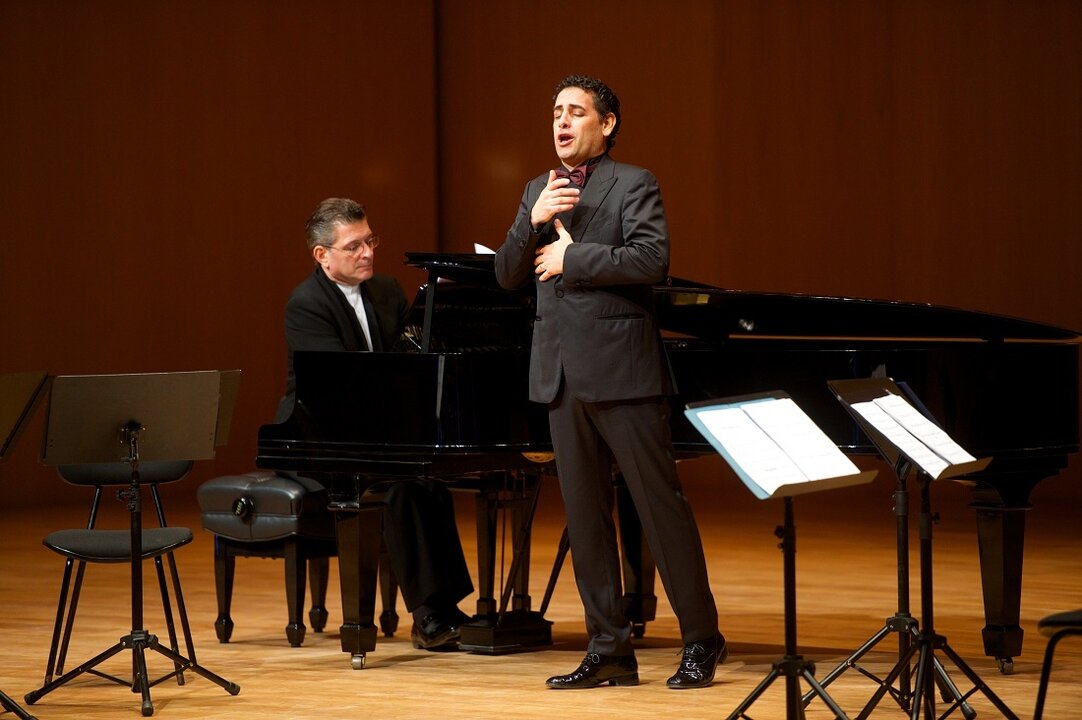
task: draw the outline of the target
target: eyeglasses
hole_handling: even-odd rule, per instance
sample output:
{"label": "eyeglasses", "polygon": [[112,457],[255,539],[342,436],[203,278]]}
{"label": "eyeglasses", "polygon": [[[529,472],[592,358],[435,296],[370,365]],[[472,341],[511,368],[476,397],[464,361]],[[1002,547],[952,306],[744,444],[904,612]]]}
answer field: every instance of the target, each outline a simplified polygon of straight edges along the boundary
{"label": "eyeglasses", "polygon": [[365,239],[351,244],[345,247],[337,247],[329,245],[321,245],[329,250],[336,250],[343,253],[349,257],[354,257],[360,253],[365,246],[369,249],[375,249],[380,243],[380,237],[377,235],[373,235]]}

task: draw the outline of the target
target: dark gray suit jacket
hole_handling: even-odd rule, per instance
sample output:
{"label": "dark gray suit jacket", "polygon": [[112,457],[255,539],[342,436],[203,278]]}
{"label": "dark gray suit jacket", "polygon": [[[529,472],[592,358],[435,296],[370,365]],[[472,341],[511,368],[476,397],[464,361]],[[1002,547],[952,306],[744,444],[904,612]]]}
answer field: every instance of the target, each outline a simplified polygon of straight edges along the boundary
{"label": "dark gray suit jacket", "polygon": [[532,280],[537,289],[537,315],[534,321],[530,373],[530,400],[550,403],[559,391],[562,376],[570,393],[587,402],[624,400],[672,394],[674,387],[655,318],[651,286],[667,277],[669,258],[668,228],[656,178],[646,169],[615,162],[606,155],[597,165],[569,221],[561,217],[574,242],[565,252],[563,275],[542,283],[533,275],[535,249],[557,239],[551,222],[534,234],[529,213],[548,180],[548,172],[527,183],[516,219],[495,259],[497,280],[505,289],[517,288]]}

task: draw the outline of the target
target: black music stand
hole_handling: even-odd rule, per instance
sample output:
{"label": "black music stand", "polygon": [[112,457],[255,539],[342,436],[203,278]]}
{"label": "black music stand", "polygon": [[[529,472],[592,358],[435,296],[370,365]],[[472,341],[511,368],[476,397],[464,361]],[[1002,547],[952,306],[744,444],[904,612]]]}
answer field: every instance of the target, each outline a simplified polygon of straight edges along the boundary
{"label": "black music stand", "polygon": [[[960,708],[967,719],[977,715],[965,702],[979,690],[1008,720],[1018,720],[1016,716],[934,629],[932,549],[932,515],[930,499],[931,481],[978,473],[989,465],[991,458],[977,459],[967,453],[917,408],[923,406],[913,392],[904,393],[891,379],[832,381],[830,387],[886,461],[894,464],[901,484],[911,469],[916,469],[920,488],[919,534],[921,593],[921,623],[918,631],[914,624],[900,629],[899,659],[887,676],[880,681],[876,691],[858,716],[858,720],[865,720],[888,692],[909,712],[911,720],[920,720],[922,706],[927,717],[936,717],[936,686],[943,688],[944,701],[950,703],[943,717]],[[971,689],[962,694],[950,679],[942,663],[935,655],[938,650],[973,684]],[[916,659],[914,687],[910,696],[908,680],[914,655]],[[895,691],[894,683],[904,678],[902,687]]]}
{"label": "black music stand", "polygon": [[[894,447],[884,447],[880,450],[885,460],[891,465],[898,481],[897,488],[893,496],[896,527],[897,609],[871,637],[844,659],[821,680],[822,687],[827,687],[849,669],[854,669],[880,686],[884,685],[884,680],[859,664],[861,659],[885,639],[894,633],[898,634],[898,658],[902,658],[919,633],[919,624],[910,612],[909,533],[909,500],[906,482],[914,464]],[[854,401],[858,398],[871,399],[881,394],[881,381],[877,379],[828,381],[828,385],[839,400],[841,391],[847,392]],[[887,686],[886,690],[902,709],[908,712],[911,708],[912,688],[910,668],[903,667],[897,678],[898,688]],[[936,658],[934,662],[936,680],[945,699],[949,697],[956,701],[961,698],[961,693],[951,679],[940,661]],[[930,419],[930,415],[905,383],[898,383],[899,390]],[[960,709],[963,717],[968,720],[976,717],[976,713],[967,703],[961,702]],[[814,692],[809,692],[802,698],[806,707],[813,699]]]}
{"label": "black music stand", "polygon": [[711,443],[758,499],[781,497],[784,501],[784,524],[774,530],[783,554],[785,636],[785,655],[774,663],[768,674],[729,716],[728,720],[747,718],[746,711],[780,676],[785,678],[786,720],[803,720],[805,715],[800,686],[802,677],[839,720],[846,720],[847,716],[814,677],[814,663],[798,654],[796,641],[795,528],[793,521],[793,495],[868,483],[877,475],[875,470],[860,472],[784,392],[772,392],[689,404],[685,413],[693,425]]}
{"label": "black music stand", "polygon": [[[45,390],[47,383],[47,375],[42,372],[26,372],[0,375],[0,462],[2,462],[32,414]],[[37,720],[4,692],[0,691],[0,709],[11,713],[21,720]]]}
{"label": "black music stand", "polygon": [[[142,714],[149,717],[154,711],[149,687],[190,669],[236,696],[240,687],[207,670],[195,660],[194,647],[188,646],[189,658],[162,644],[143,625],[142,536],[142,516],[139,462],[212,459],[218,435],[226,430],[231,416],[231,400],[236,388],[236,373],[194,372],[85,376],[58,376],[53,380],[43,443],[42,463],[52,465],[126,462],[132,467],[130,487],[118,495],[126,501],[130,516],[131,600],[131,631],[111,647],[67,673],[24,696],[29,704],[87,671],[123,685],[128,683],[95,669],[98,665],[124,650],[133,651],[132,691],[142,695]],[[172,661],[175,670],[155,680],[149,678],[145,651],[154,650]]]}

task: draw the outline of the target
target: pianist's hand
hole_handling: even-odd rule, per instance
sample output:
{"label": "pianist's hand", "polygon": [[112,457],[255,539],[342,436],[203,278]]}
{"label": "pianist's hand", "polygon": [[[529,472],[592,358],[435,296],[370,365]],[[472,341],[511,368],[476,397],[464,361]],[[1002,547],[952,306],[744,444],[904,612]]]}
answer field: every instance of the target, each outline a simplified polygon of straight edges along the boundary
{"label": "pianist's hand", "polygon": [[539,278],[543,282],[562,273],[564,256],[566,249],[573,241],[569,233],[558,218],[553,225],[558,235],[558,240],[536,250],[535,265],[535,273]]}
{"label": "pianist's hand", "polygon": [[576,188],[566,187],[571,181],[565,177],[557,179],[555,170],[550,170],[547,184],[540,194],[531,211],[530,221],[533,228],[538,229],[558,214],[573,209],[579,200],[580,189]]}

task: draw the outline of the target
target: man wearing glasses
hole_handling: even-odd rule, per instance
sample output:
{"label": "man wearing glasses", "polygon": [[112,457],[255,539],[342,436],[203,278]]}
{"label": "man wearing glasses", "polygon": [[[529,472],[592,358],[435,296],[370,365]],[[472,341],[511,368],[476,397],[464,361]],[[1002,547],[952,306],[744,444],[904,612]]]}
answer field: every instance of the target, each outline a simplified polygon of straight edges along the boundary
{"label": "man wearing glasses", "polygon": [[[330,198],[321,202],[306,224],[307,244],[316,265],[311,275],[292,292],[285,310],[285,331],[288,349],[287,391],[278,410],[276,422],[284,422],[292,412],[295,394],[294,351],[391,351],[403,330],[409,308],[403,288],[394,278],[374,273],[374,253],[380,238],[372,232],[363,206],[350,199]],[[459,626],[469,619],[456,605],[474,591],[458,535],[450,494],[441,483],[417,480],[393,483],[384,496],[384,538],[390,561],[407,607],[414,619],[412,638],[415,648],[446,650],[458,643]],[[384,408],[364,408],[362,398],[358,398],[357,412],[382,412]]]}

